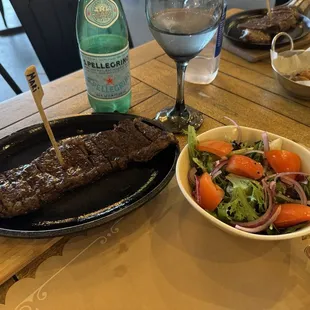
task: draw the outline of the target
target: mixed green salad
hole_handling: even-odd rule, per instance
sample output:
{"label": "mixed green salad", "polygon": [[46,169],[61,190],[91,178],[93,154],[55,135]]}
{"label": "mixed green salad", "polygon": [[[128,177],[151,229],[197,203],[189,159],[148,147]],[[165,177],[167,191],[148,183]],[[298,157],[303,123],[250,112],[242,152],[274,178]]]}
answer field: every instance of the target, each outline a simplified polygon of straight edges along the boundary
{"label": "mixed green salad", "polygon": [[191,168],[188,174],[188,178],[192,188],[192,194],[196,202],[204,209],[218,219],[240,230],[251,233],[258,233],[271,235],[291,233],[309,224],[310,218],[310,174],[301,172],[301,160],[298,154],[282,149],[282,139],[277,139],[269,143],[267,134],[263,132],[261,140],[251,143],[242,140],[240,127],[236,124],[238,131],[238,139],[229,142],[217,140],[198,142],[196,138],[196,133],[194,127],[188,126],[188,146]]}

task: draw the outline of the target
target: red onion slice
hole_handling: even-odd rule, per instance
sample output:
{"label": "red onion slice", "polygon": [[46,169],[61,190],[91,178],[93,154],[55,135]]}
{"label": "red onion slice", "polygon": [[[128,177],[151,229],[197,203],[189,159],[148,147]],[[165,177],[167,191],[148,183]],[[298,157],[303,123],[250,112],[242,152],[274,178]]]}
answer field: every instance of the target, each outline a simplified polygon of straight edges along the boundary
{"label": "red onion slice", "polygon": [[262,138],[264,146],[264,152],[270,151],[269,150],[269,144],[268,137],[266,132],[263,132],[262,134]]}
{"label": "red onion slice", "polygon": [[259,226],[252,228],[248,228],[236,225],[235,228],[240,230],[243,231],[250,233],[257,233],[265,230],[276,220],[279,215],[281,211],[281,206],[280,206],[276,208],[276,209],[268,220],[263,224]]}
{"label": "red onion slice", "polygon": [[218,171],[212,175],[212,179],[214,179],[222,173],[222,171],[220,170]]}
{"label": "red onion slice", "polygon": [[251,150],[253,151],[248,151],[243,154],[246,155],[254,153],[258,153],[264,155],[264,151],[256,150]]}
{"label": "red onion slice", "polygon": [[222,161],[218,161],[218,163],[214,168],[212,172],[211,171],[210,175],[213,176],[224,166],[228,163],[228,160],[220,160]]}
{"label": "red onion slice", "polygon": [[307,205],[307,197],[301,185],[296,181],[292,179],[286,177],[282,177],[281,179],[283,183],[290,185],[292,185],[298,194],[300,198],[301,204],[303,205]]}
{"label": "red onion slice", "polygon": [[272,196],[274,197],[276,193],[276,182],[275,181],[271,181],[269,185],[269,187],[271,191]]}
{"label": "red onion slice", "polygon": [[195,190],[196,194],[196,201],[200,206],[201,201],[200,188],[200,182],[199,177],[195,175],[195,176],[196,192]]}
{"label": "red onion slice", "polygon": [[263,181],[266,181],[270,179],[275,178],[274,181],[276,181],[279,177],[291,175],[297,175],[310,176],[310,173],[296,172],[280,172],[282,173],[278,173],[271,175],[270,175],[264,178]]}
{"label": "red onion slice", "polygon": [[273,207],[273,196],[271,191],[266,182],[263,182],[264,194],[264,199],[267,204],[267,209],[265,213],[262,216],[255,220],[250,222],[233,222],[233,225],[236,226],[248,228],[255,228],[260,226],[267,222],[270,218],[274,208]]}
{"label": "red onion slice", "polygon": [[237,143],[240,143],[242,140],[242,131],[240,127],[234,120],[230,118],[225,116],[225,118],[235,125],[237,129],[238,133],[237,140],[236,138]]}

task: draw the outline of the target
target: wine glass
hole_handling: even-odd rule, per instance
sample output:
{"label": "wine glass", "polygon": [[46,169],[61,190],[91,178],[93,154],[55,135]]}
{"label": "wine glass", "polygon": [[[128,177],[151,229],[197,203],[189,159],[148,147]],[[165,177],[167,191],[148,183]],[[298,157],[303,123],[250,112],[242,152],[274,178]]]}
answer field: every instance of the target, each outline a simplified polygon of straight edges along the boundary
{"label": "wine glass", "polygon": [[185,131],[188,125],[193,125],[196,129],[200,127],[203,121],[203,115],[199,112],[190,107],[185,106],[184,97],[184,80],[186,68],[190,59],[195,58],[206,45],[213,37],[222,14],[223,8],[223,0],[146,0],[146,15],[150,30],[156,40],[166,52],[168,56],[175,60],[177,69],[177,93],[175,106],[164,109],[157,113],[156,119],[164,124],[167,129],[175,133],[181,133]]}

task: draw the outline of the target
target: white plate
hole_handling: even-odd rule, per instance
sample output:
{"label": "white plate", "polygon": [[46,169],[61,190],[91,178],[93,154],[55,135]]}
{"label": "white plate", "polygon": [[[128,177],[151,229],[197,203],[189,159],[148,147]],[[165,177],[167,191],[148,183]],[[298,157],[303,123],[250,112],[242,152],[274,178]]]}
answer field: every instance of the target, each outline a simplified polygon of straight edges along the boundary
{"label": "white plate", "polygon": [[[236,229],[215,218],[197,204],[193,198],[191,193],[191,189],[189,184],[187,175],[190,168],[190,165],[188,153],[188,146],[185,146],[178,159],[176,170],[176,175],[178,184],[183,194],[188,201],[194,208],[196,210],[210,222],[222,230],[234,235],[251,239],[269,241],[293,239],[299,237],[310,234],[310,225],[292,233],[280,235],[263,235],[244,232]],[[310,151],[304,147],[290,140],[271,133],[267,133],[270,142],[280,137],[283,141],[282,149],[294,152],[300,156],[302,163],[301,171],[310,173]],[[235,126],[226,126],[224,127],[219,127],[208,131],[198,136],[198,141],[215,140],[223,140],[230,141],[236,138],[237,134]],[[242,133],[242,141],[252,143],[262,139],[262,135],[263,131],[246,127],[241,127]]]}

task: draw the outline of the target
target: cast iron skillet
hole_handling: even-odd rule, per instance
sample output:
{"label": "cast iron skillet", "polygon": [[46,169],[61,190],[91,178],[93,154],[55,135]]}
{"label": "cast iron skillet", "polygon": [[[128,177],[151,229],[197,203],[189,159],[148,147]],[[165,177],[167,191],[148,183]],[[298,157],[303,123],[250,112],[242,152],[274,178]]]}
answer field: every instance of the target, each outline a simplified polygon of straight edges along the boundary
{"label": "cast iron skillet", "polygon": [[[9,219],[0,219],[0,235],[15,237],[31,238],[59,236],[88,229],[102,224],[117,218],[141,206],[159,193],[169,182],[174,175],[176,162],[179,152],[179,147],[172,145],[160,153],[147,163],[132,164],[124,171],[112,173],[93,183],[66,193],[57,201],[45,205],[40,209],[30,214]],[[39,124],[26,128],[0,140],[0,172],[28,163],[39,155],[50,146],[48,138],[43,125]],[[122,119],[136,117],[136,116],[125,114],[107,113],[105,114],[86,115],[55,120],[51,124],[56,140],[84,133],[93,133],[110,129]],[[158,123],[147,119],[142,119],[146,123],[163,129]]]}
{"label": "cast iron skillet", "polygon": [[[238,13],[231,16],[226,19],[224,30],[224,36],[231,40],[235,43],[243,47],[247,48],[251,48],[262,49],[271,47],[271,43],[257,43],[245,42],[240,39],[242,33],[242,29],[237,28],[238,24],[245,22],[249,19],[254,18],[261,17],[267,14],[267,9],[258,9],[254,10],[249,10]],[[293,28],[287,31],[287,32],[292,38],[295,41],[300,39],[307,35],[310,31],[310,19],[304,15],[300,15],[300,20],[296,28]],[[277,45],[280,46],[289,43],[288,37],[282,37],[277,41]]]}

